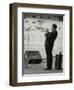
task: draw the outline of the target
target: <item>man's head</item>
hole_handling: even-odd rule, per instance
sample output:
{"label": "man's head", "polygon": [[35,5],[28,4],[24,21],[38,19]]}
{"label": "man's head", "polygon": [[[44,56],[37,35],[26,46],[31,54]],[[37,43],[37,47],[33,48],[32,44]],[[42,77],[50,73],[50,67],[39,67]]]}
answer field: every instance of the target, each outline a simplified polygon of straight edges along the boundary
{"label": "man's head", "polygon": [[56,24],[52,24],[52,29],[54,32],[57,28],[57,25]]}

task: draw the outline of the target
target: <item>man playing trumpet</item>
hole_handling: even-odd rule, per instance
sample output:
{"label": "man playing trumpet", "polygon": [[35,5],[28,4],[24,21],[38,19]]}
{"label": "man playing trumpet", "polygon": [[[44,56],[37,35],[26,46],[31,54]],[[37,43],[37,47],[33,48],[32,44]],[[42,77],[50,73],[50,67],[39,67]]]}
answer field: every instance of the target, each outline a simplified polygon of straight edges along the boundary
{"label": "man playing trumpet", "polygon": [[52,68],[52,52],[54,44],[56,38],[58,33],[56,29],[57,29],[57,25],[56,24],[52,24],[52,28],[50,33],[48,30],[47,30],[45,34],[46,39],[45,40],[45,48],[47,60],[47,68],[44,70],[51,70]]}

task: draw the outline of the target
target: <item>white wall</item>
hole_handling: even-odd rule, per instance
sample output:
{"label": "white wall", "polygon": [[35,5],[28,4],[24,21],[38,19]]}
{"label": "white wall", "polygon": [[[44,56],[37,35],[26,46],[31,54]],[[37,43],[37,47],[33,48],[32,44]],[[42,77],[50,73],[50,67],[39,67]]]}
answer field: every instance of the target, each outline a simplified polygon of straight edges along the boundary
{"label": "white wall", "polygon": [[[45,19],[31,18],[28,18],[24,19],[24,39],[25,37],[24,42],[24,54],[25,52],[25,51],[30,50],[35,51],[39,51],[42,57],[42,58],[46,58],[45,47],[44,48],[45,44],[44,46],[45,42],[45,32],[43,32],[47,29],[51,30],[52,25],[54,22],[57,26],[57,30],[58,34],[56,39],[54,43],[53,51],[53,55],[54,57],[57,53],[58,55],[60,51],[63,51],[63,21],[59,21],[54,19],[55,20],[49,19]],[[42,20],[43,21],[41,25],[36,21],[38,20]],[[40,27],[43,28],[42,31],[37,29],[36,27]],[[25,31],[27,27],[28,29],[29,27],[30,33],[29,31]],[[31,23],[34,21],[37,23],[35,24]],[[25,23],[26,19],[28,22],[29,23]]]}
{"label": "white wall", "polygon": [[[59,5],[57,4],[62,5],[73,5],[73,11],[74,9],[74,0],[0,0],[0,90],[60,90],[58,89],[63,90],[74,90],[74,83],[72,84],[67,84],[53,85],[36,86],[24,87],[13,87],[9,86],[8,81],[9,83],[9,3],[14,2],[14,1],[17,2],[22,2],[26,3],[24,2],[34,3],[38,3],[42,4],[40,3],[47,4],[55,4]],[[74,22],[74,17],[73,19]],[[74,16],[74,12],[73,15]]]}

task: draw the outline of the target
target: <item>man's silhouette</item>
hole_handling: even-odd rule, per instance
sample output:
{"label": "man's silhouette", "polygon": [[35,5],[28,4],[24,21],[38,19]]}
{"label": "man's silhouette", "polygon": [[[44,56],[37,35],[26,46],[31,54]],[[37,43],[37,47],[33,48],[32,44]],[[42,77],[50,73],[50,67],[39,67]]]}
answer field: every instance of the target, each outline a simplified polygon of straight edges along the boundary
{"label": "man's silhouette", "polygon": [[46,39],[45,40],[45,47],[47,59],[47,68],[44,70],[51,70],[52,68],[52,52],[54,44],[54,42],[57,36],[57,32],[56,28],[57,30],[57,25],[56,24],[52,24],[52,31],[50,32],[49,33],[48,29],[45,35]]}

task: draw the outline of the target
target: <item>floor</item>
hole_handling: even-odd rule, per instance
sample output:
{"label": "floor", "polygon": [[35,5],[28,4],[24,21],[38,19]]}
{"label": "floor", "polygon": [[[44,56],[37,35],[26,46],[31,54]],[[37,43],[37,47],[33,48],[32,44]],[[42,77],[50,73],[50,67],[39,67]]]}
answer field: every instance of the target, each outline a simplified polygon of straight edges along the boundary
{"label": "floor", "polygon": [[46,60],[44,60],[39,64],[28,64],[28,67],[25,67],[24,65],[24,74],[41,74],[45,73],[43,74],[48,73],[62,73],[64,71],[62,70],[55,70],[55,63],[54,65],[55,61],[53,61],[52,70],[44,70],[45,67],[46,69]]}

